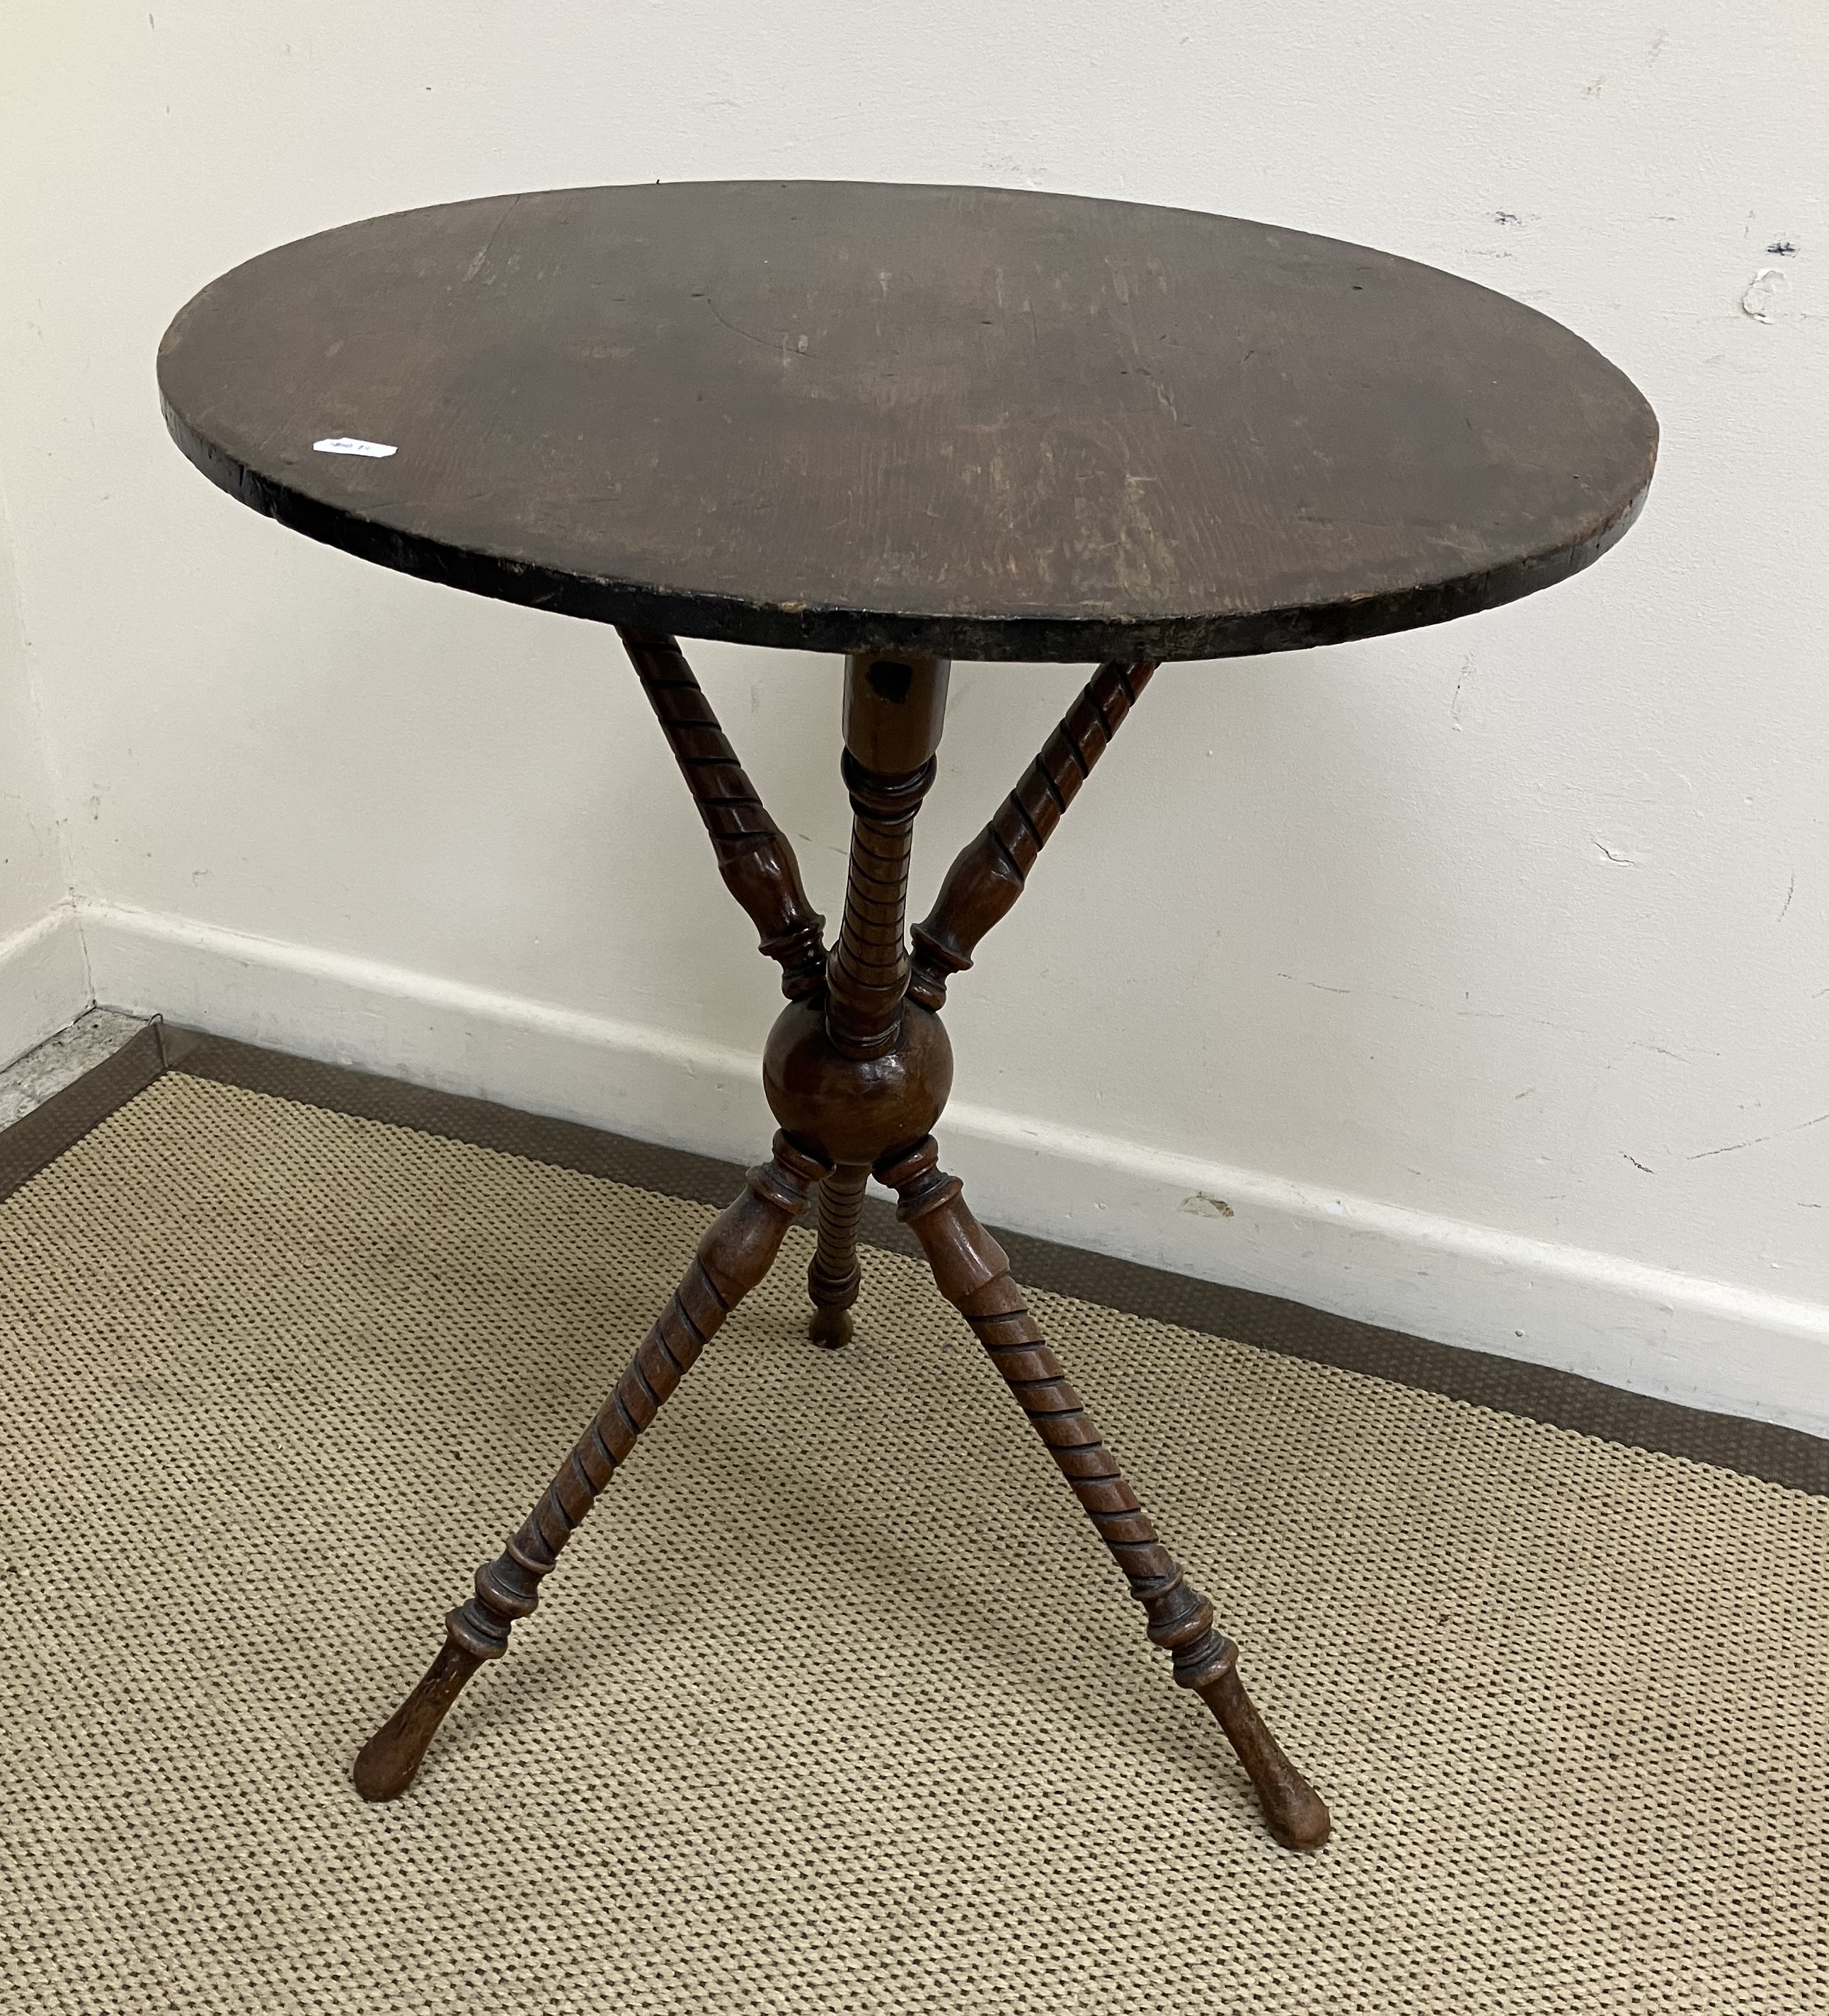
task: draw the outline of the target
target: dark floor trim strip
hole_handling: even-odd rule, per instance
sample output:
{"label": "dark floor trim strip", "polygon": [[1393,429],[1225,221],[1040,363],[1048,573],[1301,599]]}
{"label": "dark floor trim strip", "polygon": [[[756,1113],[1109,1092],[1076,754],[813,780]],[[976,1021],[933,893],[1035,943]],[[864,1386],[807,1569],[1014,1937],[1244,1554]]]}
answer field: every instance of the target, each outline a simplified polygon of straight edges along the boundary
{"label": "dark floor trim strip", "polygon": [[[1575,1375],[1492,1354],[1438,1344],[1256,1292],[1199,1280],[998,1229],[1018,1278],[1024,1283],[1305,1360],[1350,1370],[1621,1443],[1694,1459],[1816,1495],[1829,1496],[1829,1441],[1798,1431],[1641,1396]],[[197,1076],[462,1141],[718,1207],[736,1194],[743,1178],[740,1165],[634,1141],[592,1128],[167,1025],[157,1031],[164,1065]],[[39,1122],[32,1172],[158,1074],[138,1039],[0,1138],[0,1195],[13,1161],[13,1137]],[[867,1243],[918,1258],[919,1248],[886,1203],[868,1199],[860,1231]],[[63,1108],[62,1121],[41,1119]]]}
{"label": "dark floor trim strip", "polygon": [[166,1067],[157,1024],[149,1023],[114,1051],[0,1132],[0,1199],[8,1196],[117,1108],[155,1081]]}
{"label": "dark floor trim strip", "polygon": [[167,1024],[163,1029],[166,1064],[185,1074],[466,1143],[651,1190],[722,1207],[737,1193],[743,1172],[737,1165],[638,1142],[583,1125],[534,1115],[494,1102],[429,1089],[385,1077],[308,1060]]}

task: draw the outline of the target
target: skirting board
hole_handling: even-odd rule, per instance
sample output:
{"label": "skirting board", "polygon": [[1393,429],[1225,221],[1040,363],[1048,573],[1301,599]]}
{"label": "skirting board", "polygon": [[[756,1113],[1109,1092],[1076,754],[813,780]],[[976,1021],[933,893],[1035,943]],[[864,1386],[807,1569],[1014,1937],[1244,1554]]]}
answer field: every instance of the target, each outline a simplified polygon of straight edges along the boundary
{"label": "skirting board", "polygon": [[0,1069],[4,1067],[72,1023],[88,1008],[93,999],[81,929],[75,909],[66,902],[23,929],[0,940]]}
{"label": "skirting board", "polygon": [[[1266,1293],[1464,1348],[1503,1353],[1657,1398],[1829,1435],[1829,1305],[1786,1298],[1147,1148],[963,1103],[949,1107],[941,1131],[948,1165],[966,1179],[980,1216],[1038,1237]],[[95,1000],[239,1039],[722,1158],[756,1159],[772,1129],[759,1088],[758,1055],[401,968],[121,906],[85,902],[80,909]]]}

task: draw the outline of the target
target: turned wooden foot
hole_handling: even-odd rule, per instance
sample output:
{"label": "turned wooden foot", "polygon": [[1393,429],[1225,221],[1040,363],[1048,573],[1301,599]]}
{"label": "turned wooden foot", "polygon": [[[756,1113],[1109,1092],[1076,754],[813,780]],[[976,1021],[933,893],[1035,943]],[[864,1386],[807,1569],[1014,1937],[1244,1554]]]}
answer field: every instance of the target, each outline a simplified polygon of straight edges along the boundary
{"label": "turned wooden foot", "polygon": [[446,1618],[447,1643],[407,1701],[360,1751],[352,1774],[357,1789],[368,1800],[390,1799],[406,1790],[445,1715],[479,1665],[505,1654],[514,1622],[536,1609],[540,1582],[639,1437],[735,1306],[767,1273],[789,1226],[806,1209],[810,1187],[827,1173],[828,1165],[777,1135],[772,1162],[750,1172],[745,1192],[709,1228],[686,1276],[623,1375],[540,1501],[498,1559],[478,1569],[473,1596]]}
{"label": "turned wooden foot", "polygon": [[966,1316],[1089,1516],[1146,1613],[1149,1639],[1172,1655],[1174,1679],[1198,1694],[1216,1716],[1252,1783],[1274,1838],[1287,1848],[1310,1852],[1326,1842],[1330,1824],[1325,1805],[1278,1746],[1237,1678],[1236,1647],[1215,1628],[1212,1605],[1190,1585],[1158,1536],[1015,1287],[1006,1255],[964,1204],[960,1183],[939,1170],[931,1138],[879,1164],[877,1175],[899,1194],[901,1216],[922,1242],[941,1293]]}
{"label": "turned wooden foot", "polygon": [[363,1799],[378,1802],[398,1798],[409,1785],[436,1731],[465,1685],[484,1661],[449,1638],[441,1647],[430,1669],[404,1704],[359,1751],[352,1773],[355,1785]]}
{"label": "turned wooden foot", "polygon": [[859,1292],[861,1277],[856,1234],[868,1178],[867,1166],[841,1166],[820,1183],[817,1193],[818,1246],[808,1275],[808,1292],[814,1306],[808,1323],[812,1341],[830,1349],[849,1343],[854,1333],[851,1311]]}
{"label": "turned wooden foot", "polygon": [[1310,1852],[1325,1845],[1330,1831],[1330,1819],[1324,1802],[1288,1759],[1248,1696],[1237,1673],[1236,1658],[1208,1679],[1195,1681],[1193,1687],[1215,1715],[1254,1784],[1271,1833],[1284,1847]]}
{"label": "turned wooden foot", "polygon": [[855,1333],[853,1319],[848,1307],[815,1305],[808,1319],[808,1334],[811,1341],[824,1348],[839,1349],[849,1344]]}

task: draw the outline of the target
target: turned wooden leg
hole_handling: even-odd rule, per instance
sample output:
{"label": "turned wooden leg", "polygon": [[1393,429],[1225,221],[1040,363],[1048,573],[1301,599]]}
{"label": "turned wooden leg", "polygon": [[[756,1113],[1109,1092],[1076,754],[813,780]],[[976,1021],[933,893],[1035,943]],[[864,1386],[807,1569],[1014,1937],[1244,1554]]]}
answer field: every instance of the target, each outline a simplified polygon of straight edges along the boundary
{"label": "turned wooden leg", "polygon": [[829,1168],[778,1134],[771,1162],[750,1172],[745,1192],[709,1228],[680,1286],[542,1498],[497,1560],[478,1569],[473,1596],[446,1619],[447,1642],[408,1701],[360,1751],[352,1773],[357,1789],[366,1800],[394,1798],[409,1786],[442,1719],[478,1665],[506,1653],[512,1625],[537,1607],[540,1582],[637,1438],[738,1301],[766,1275],[788,1227],[806,1209],[810,1188]]}
{"label": "turned wooden leg", "polygon": [[945,1005],[949,979],[971,967],[975,946],[1019,898],[1043,847],[1153,675],[1154,663],[1110,661],[1100,667],[989,824],[957,856],[943,880],[933,911],[913,931],[914,954],[909,993],[914,1000],[937,1011]]}
{"label": "turned wooden leg", "polygon": [[930,1137],[880,1165],[877,1174],[899,1194],[900,1215],[922,1242],[942,1293],[965,1315],[1097,1529],[1148,1618],[1147,1636],[1172,1654],[1175,1679],[1200,1695],[1219,1721],[1255,1786],[1271,1832],[1285,1847],[1305,1851],[1320,1849],[1329,1835],[1326,1805],[1283,1752],[1251,1701],[1238,1676],[1236,1647],[1215,1627],[1211,1605],[1190,1583],[1156,1533],[1021,1298],[1010,1275],[1006,1257],[964,1204],[960,1182],[938,1169],[936,1146]]}
{"label": "turned wooden leg", "polygon": [[821,934],[824,920],[808,902],[792,845],[763,807],[675,639],[665,635],[622,628],[620,635],[700,814],[725,883],[758,930],[760,950],[783,967],[783,992],[791,999],[803,999],[820,988],[826,959]]}
{"label": "turned wooden leg", "polygon": [[815,1306],[808,1326],[812,1341],[828,1348],[837,1348],[850,1342],[854,1330],[851,1311],[858,1295],[861,1277],[856,1236],[869,1172],[866,1166],[840,1166],[820,1183],[817,1193],[818,1245],[807,1276],[809,1294]]}

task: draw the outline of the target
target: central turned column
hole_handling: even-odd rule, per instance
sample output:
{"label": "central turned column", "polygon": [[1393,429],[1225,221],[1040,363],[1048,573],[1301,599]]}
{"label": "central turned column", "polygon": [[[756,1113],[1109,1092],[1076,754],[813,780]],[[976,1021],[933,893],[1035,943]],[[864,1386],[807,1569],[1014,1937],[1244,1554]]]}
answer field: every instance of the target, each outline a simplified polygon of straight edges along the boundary
{"label": "central turned column", "polygon": [[818,1188],[818,1250],[808,1273],[813,1340],[830,1348],[848,1341],[859,1280],[855,1234],[869,1170],[882,1156],[921,1139],[939,1116],[952,1083],[951,1050],[937,1015],[909,997],[910,964],[905,902],[914,821],[934,778],[947,694],[950,661],[913,653],[854,653],[846,659],[842,773],[855,814],[844,910],[837,941],[826,962],[824,991],[790,1003],[772,1031],[764,1059],[765,1085],[772,1109],[790,1138],[835,1167]]}
{"label": "central turned column", "polygon": [[826,1029],[834,1048],[855,1060],[880,1057],[895,1046],[910,970],[905,931],[907,883],[914,820],[935,774],[935,754],[942,730],[950,666],[945,659],[855,653],[846,660],[842,772],[855,813],[844,915],[837,945],[828,962]]}

